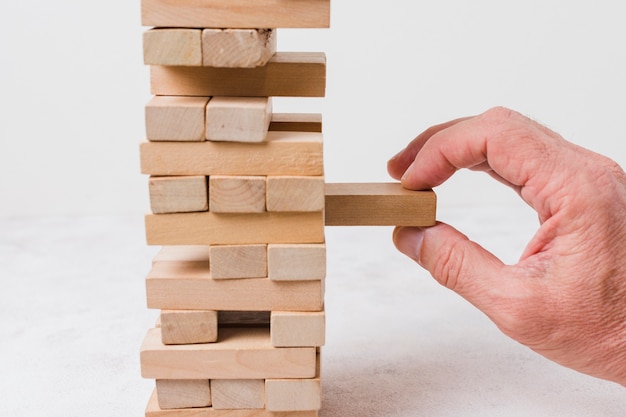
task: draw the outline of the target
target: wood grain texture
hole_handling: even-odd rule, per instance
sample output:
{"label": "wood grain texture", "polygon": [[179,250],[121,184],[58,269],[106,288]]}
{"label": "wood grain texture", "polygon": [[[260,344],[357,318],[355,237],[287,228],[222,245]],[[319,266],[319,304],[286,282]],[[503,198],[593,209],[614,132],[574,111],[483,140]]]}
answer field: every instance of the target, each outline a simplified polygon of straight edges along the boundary
{"label": "wood grain texture", "polygon": [[148,308],[178,310],[258,311],[319,311],[323,310],[324,290],[323,281],[298,281],[282,282],[272,281],[266,278],[254,278],[243,280],[215,280],[211,278],[210,270],[202,263],[192,262],[164,262],[153,266],[146,278],[146,295]]}
{"label": "wood grain texture", "polygon": [[320,280],[325,278],[326,274],[326,244],[272,244],[268,245],[268,276],[271,280],[282,281],[315,280]]}
{"label": "wood grain texture", "polygon": [[182,27],[223,28],[326,28],[330,26],[330,0],[230,0],[226,3],[222,0],[179,0],[174,2],[166,0],[141,0],[141,18],[143,26]]}
{"label": "wood grain texture", "polygon": [[166,379],[248,379],[287,378],[313,378],[316,372],[316,348],[275,348],[270,344],[269,330],[261,328],[225,328],[221,330],[218,343],[187,345],[162,345],[161,340],[160,329],[155,328],[148,331],[140,350],[141,373],[144,378]]}
{"label": "wood grain texture", "polygon": [[325,312],[299,312],[271,311],[271,325],[270,323],[272,345],[276,347],[290,347],[323,346],[325,342]]}
{"label": "wood grain texture", "polygon": [[279,213],[223,214],[207,212],[195,213],[149,214],[145,217],[146,240],[148,245],[201,245],[224,244],[261,244],[282,242],[287,243],[324,243],[324,217],[322,212],[298,213]]}
{"label": "wood grain texture", "polygon": [[191,212],[200,212],[209,210],[209,203],[207,185],[207,180],[205,176],[173,176],[159,177],[151,176],[149,180],[149,184],[150,206],[153,213],[157,214]]}
{"label": "wood grain texture", "polygon": [[174,28],[156,28],[148,30],[143,33],[143,48],[144,64],[149,65],[186,66],[201,66],[203,61],[202,44],[202,30],[186,28],[182,29]]}
{"label": "wood grain texture", "polygon": [[206,139],[214,141],[245,142],[263,142],[267,135],[272,113],[272,97],[213,97],[209,102],[206,108]]}
{"label": "wood grain texture", "polygon": [[212,279],[233,279],[256,278],[262,278],[267,277],[267,245],[212,245],[210,248],[210,271]]}
{"label": "wood grain texture", "polygon": [[278,212],[299,212],[320,211],[324,209],[325,197],[325,184],[323,176],[268,176],[267,181],[267,210]]}
{"label": "wood grain texture", "polygon": [[322,133],[322,115],[317,113],[273,113],[272,116],[269,128],[270,131],[282,131],[305,132],[315,132]]}
{"label": "wood grain texture", "polygon": [[152,94],[170,96],[225,96],[262,97],[281,96],[304,97],[324,97],[326,82],[326,59],[324,53],[313,53],[279,52],[274,55],[265,66],[253,68],[225,68],[203,67],[165,66],[151,66],[150,77]]}
{"label": "wood grain texture", "polygon": [[202,34],[202,62],[203,66],[234,68],[252,68],[265,65],[276,52],[277,42],[277,30],[273,29],[203,29]]}
{"label": "wood grain texture", "polygon": [[147,104],[145,108],[145,118],[146,136],[148,140],[155,141],[205,141],[205,116],[207,103],[209,102],[209,97],[188,97],[154,96]]}
{"label": "wood grain texture", "polygon": [[413,191],[405,189],[398,183],[338,183],[334,184],[326,184],[325,215],[326,226],[431,226],[435,224],[436,210],[436,194],[432,191]]}
{"label": "wood grain texture", "polygon": [[167,345],[174,344],[211,343],[217,341],[218,337],[218,315],[216,311],[212,310],[162,310],[160,316],[160,325],[162,337],[162,343]]}
{"label": "wood grain texture", "polygon": [[154,390],[147,404],[145,412],[145,417],[318,417],[318,410],[294,412],[287,412],[278,414],[264,409],[232,410],[217,410],[212,407],[177,409],[161,409],[158,404],[158,396],[156,390]]}
{"label": "wood grain texture", "polygon": [[191,379],[187,380],[173,379],[156,379],[156,390],[158,397],[158,404],[161,409],[193,408],[198,407],[208,407],[212,405],[210,384],[208,379]]}
{"label": "wood grain texture", "polygon": [[143,142],[140,146],[141,173],[152,175],[273,175],[323,175],[323,138],[321,133],[303,132],[269,132],[266,141],[262,143],[202,142],[179,143],[173,142]]}
{"label": "wood grain texture", "polygon": [[209,177],[209,187],[210,191],[209,202],[209,211],[216,213],[262,213],[266,211],[266,176],[234,176],[214,175]]}
{"label": "wood grain texture", "polygon": [[213,399],[213,408],[226,410],[247,409],[265,409],[265,381],[261,379],[212,379],[211,383]]}

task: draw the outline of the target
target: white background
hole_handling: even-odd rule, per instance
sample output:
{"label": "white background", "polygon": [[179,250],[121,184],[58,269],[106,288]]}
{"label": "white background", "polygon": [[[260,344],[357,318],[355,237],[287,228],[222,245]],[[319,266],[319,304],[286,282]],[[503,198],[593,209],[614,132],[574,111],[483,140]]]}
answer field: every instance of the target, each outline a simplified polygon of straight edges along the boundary
{"label": "white background", "polygon": [[[328,63],[326,99],[276,99],[275,111],[318,111],[324,113],[326,181],[387,181],[386,161],[427,126],[457,117],[479,113],[495,105],[506,105],[543,122],[573,142],[613,157],[622,166],[626,165],[625,127],[626,105],[626,27],[621,2],[609,1],[528,0],[509,3],[495,0],[418,2],[332,1],[332,29],[278,31],[279,51],[326,51]],[[138,143],[143,139],[143,107],[150,97],[148,71],[142,61],[139,0],[113,0],[105,2],[32,0],[27,2],[3,1],[0,6],[0,217],[49,214],[138,214],[148,209],[147,178],[139,173]],[[438,190],[440,206],[506,204],[518,197],[481,174],[464,172]]]}

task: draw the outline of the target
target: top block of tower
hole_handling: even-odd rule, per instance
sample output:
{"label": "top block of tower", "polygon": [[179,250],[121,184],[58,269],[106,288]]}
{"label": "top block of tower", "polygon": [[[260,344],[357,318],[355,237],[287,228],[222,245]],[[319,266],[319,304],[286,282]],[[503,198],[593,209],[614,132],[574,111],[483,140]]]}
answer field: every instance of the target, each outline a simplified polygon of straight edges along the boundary
{"label": "top block of tower", "polygon": [[141,9],[143,26],[176,27],[227,28],[328,28],[330,24],[330,0],[183,0],[142,0]]}

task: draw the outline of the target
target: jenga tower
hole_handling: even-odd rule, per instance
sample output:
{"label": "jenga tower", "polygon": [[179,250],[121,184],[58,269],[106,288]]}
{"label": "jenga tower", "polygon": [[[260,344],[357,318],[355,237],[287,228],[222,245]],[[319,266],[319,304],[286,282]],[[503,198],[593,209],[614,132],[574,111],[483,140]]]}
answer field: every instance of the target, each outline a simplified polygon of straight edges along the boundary
{"label": "jenga tower", "polygon": [[146,106],[146,140],[140,147],[142,173],[149,175],[151,213],[146,216],[147,243],[162,246],[146,279],[147,305],[161,311],[159,323],[149,330],[141,348],[142,377],[156,379],[156,388],[146,410],[146,416],[219,416],[316,416],[321,406],[320,355],[325,336],[324,287],[326,256],[324,229],[325,192],[321,114],[272,114],[272,96],[321,97],[325,94],[326,66],[324,53],[276,53],[276,40],[278,28],[329,27],[330,0],[142,0],[142,24],[149,28],[144,34],[144,63],[151,66],[151,91],[154,96]]}

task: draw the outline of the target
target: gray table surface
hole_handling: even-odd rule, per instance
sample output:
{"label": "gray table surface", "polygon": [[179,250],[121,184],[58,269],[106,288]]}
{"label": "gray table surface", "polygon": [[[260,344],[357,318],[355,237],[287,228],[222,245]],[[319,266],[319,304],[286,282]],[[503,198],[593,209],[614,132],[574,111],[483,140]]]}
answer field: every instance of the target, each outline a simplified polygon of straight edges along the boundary
{"label": "gray table surface", "polygon": [[[626,416],[626,389],[619,385],[589,377],[553,364],[501,334],[485,316],[460,297],[435,283],[428,274],[396,251],[391,242],[391,228],[327,228],[328,270],[326,289],[327,342],[322,355],[323,416]],[[139,368],[139,347],[147,329],[153,325],[158,312],[146,308],[143,278],[157,249],[144,244],[142,216],[104,216],[100,217],[42,217],[0,219],[0,416],[142,416],[154,381],[141,379]],[[531,210],[522,206],[484,208],[458,207],[439,210],[439,218],[455,225],[508,263],[514,263],[538,225]]]}

